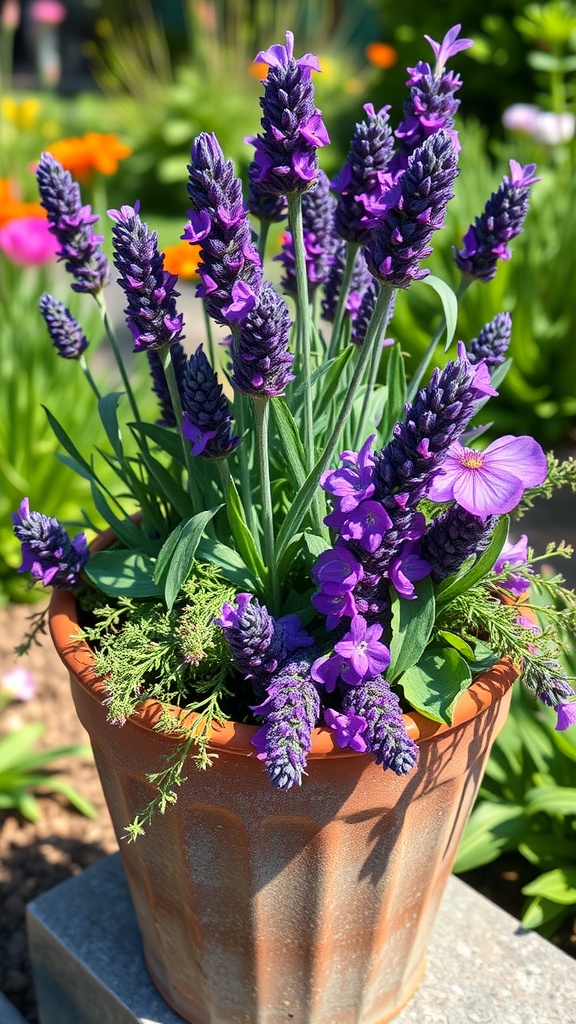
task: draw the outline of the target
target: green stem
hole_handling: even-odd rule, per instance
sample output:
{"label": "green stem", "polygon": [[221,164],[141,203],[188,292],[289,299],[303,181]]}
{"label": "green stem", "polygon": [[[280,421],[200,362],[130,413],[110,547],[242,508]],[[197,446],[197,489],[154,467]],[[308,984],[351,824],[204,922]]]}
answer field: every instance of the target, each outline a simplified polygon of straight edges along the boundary
{"label": "green stem", "polygon": [[[364,397],[356,437],[355,446],[359,449],[364,441],[368,428],[366,423],[371,400],[376,384],[381,357],[382,356],[380,337],[378,337],[374,346],[369,372],[367,387]],[[383,323],[383,334],[386,329],[387,323]]]}
{"label": "green stem", "polygon": [[266,246],[270,227],[270,222],[266,220],[260,219],[259,223],[260,225],[260,231],[258,237],[258,252],[261,262],[264,263]]}
{"label": "green stem", "polygon": [[87,381],[95,395],[99,402],[102,396],[96,384],[89,368],[84,354],[82,354],[79,359],[79,363]]}
{"label": "green stem", "polygon": [[257,447],[260,472],[264,548],[264,556],[267,572],[266,582],[267,592],[267,601],[272,614],[278,614],[280,602],[279,583],[276,564],[274,527],[268,451],[269,401],[265,399],[255,398],[253,403],[255,412]]}
{"label": "green stem", "polygon": [[202,299],[202,304],[204,316],[208,349],[210,362],[213,370],[217,372],[219,363],[218,362],[211,321],[206,308],[205,301]]}
{"label": "green stem", "polygon": [[288,197],[288,209],[289,223],[292,235],[296,264],[297,294],[297,354],[303,379],[304,393],[304,447],[307,463],[307,471],[311,470],[314,464],[314,434],[311,374],[310,334],[308,324],[308,285],[306,269],[302,215],[302,203],[300,194],[293,194]]}
{"label": "green stem", "polygon": [[250,475],[250,471],[245,433],[247,428],[246,415],[248,405],[247,398],[243,393],[236,391],[234,398],[234,413],[239,435],[243,439],[237,450],[240,479],[240,491],[246,518],[246,525],[258,545],[260,539],[257,533]]}
{"label": "green stem", "polygon": [[[417,393],[423,377],[434,355],[437,346],[446,328],[446,317],[443,315],[439,325],[408,387],[407,396],[407,402],[412,403]],[[456,293],[456,297],[458,301],[460,300],[471,283],[471,279],[462,277]]]}
{"label": "green stem", "polygon": [[195,472],[193,458],[190,452],[188,444],[182,433],[183,416],[181,399],[171,355],[171,346],[167,345],[158,350],[162,363],[176,420],[178,432],[181,440],[188,476],[188,491],[194,510],[201,510],[202,504],[199,493],[194,480]]}
{"label": "green stem", "polygon": [[329,349],[328,354],[328,359],[333,358],[338,354],[340,345],[340,337],[346,311],[346,302],[350,288],[355,263],[359,247],[357,243],[347,243],[345,264],[343,274],[337,305],[335,312]]}
{"label": "green stem", "polygon": [[104,326],[115,358],[134,417],[137,422],[142,422],[120,350],[116,336],[111,322],[109,318],[104,297],[103,292],[99,291],[95,296],[96,301],[99,308]]}

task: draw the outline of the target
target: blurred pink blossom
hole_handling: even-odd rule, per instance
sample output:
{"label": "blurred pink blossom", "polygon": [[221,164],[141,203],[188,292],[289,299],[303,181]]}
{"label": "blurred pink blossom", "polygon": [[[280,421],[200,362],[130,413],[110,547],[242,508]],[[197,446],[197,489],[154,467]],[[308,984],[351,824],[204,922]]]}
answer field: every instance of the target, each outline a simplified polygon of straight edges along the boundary
{"label": "blurred pink blossom", "polygon": [[551,146],[570,141],[574,136],[576,128],[576,120],[574,114],[567,112],[559,114],[548,111],[544,111],[535,105],[519,103],[511,106],[505,110],[502,116],[502,123],[508,130],[527,133],[536,141]]}
{"label": "blurred pink blossom", "polygon": [[0,690],[7,692],[13,699],[21,701],[29,701],[34,697],[36,688],[33,675],[26,669],[22,667],[15,667],[14,669],[0,677]]}
{"label": "blurred pink blossom", "polygon": [[19,266],[32,266],[41,265],[54,260],[59,245],[53,235],[49,232],[47,219],[43,216],[28,216],[15,219],[7,223],[4,228],[0,229],[0,246],[10,261]]}
{"label": "blurred pink blossom", "polygon": [[55,25],[59,24],[64,21],[67,15],[67,10],[64,4],[56,0],[35,0],[30,7],[30,15],[33,20],[40,23]]}
{"label": "blurred pink blossom", "polygon": [[16,30],[20,24],[21,12],[20,3],[16,0],[5,0],[0,15],[0,22],[6,29]]}
{"label": "blurred pink blossom", "polygon": [[505,110],[502,116],[502,123],[508,130],[531,133],[540,109],[537,106],[530,104],[517,103],[512,105]]}

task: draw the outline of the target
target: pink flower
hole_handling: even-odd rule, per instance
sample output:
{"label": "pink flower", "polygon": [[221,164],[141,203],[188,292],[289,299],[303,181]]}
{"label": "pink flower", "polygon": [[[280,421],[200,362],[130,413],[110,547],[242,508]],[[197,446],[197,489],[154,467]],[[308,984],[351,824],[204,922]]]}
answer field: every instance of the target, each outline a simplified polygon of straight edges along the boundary
{"label": "pink flower", "polygon": [[489,515],[507,513],[517,506],[525,489],[539,485],[545,480],[547,473],[547,459],[540,445],[532,437],[507,435],[491,443],[482,453],[463,447],[458,441],[449,446],[447,458],[428,490],[428,497],[437,503],[454,500],[472,514],[484,518]]}
{"label": "pink flower", "polygon": [[55,25],[59,24],[65,20],[67,15],[67,11],[65,5],[57,0],[36,0],[30,7],[30,16],[32,20],[41,23]]}
{"label": "pink flower", "polygon": [[1,677],[0,684],[0,690],[7,692],[13,699],[21,701],[29,701],[35,696],[35,683],[32,674],[26,669],[22,667],[16,667]]}
{"label": "pink flower", "polygon": [[557,713],[557,723],[555,727],[556,731],[563,731],[571,726],[576,724],[576,701],[572,700],[558,705],[556,709]]}
{"label": "pink flower", "polygon": [[16,30],[20,24],[21,12],[20,3],[16,0],[5,0],[0,15],[0,24],[4,27],[11,30]]}
{"label": "pink flower", "polygon": [[41,265],[54,260],[58,249],[58,242],[49,231],[47,219],[43,216],[27,216],[10,221],[0,232],[0,246],[10,261],[19,266],[34,266]]}

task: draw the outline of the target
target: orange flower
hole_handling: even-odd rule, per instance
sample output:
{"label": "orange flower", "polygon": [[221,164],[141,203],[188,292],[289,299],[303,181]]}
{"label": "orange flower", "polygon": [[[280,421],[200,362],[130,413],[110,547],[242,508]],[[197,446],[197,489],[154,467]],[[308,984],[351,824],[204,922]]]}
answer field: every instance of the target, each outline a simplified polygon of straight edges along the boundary
{"label": "orange flower", "polygon": [[191,245],[184,240],[177,244],[164,249],[164,268],[170,273],[179,276],[180,278],[190,280],[198,276],[197,267],[198,269],[200,245]]}
{"label": "orange flower", "polygon": [[249,73],[251,77],[256,79],[257,81],[261,81],[267,78],[268,69],[268,65],[262,62],[252,62],[249,67]]}
{"label": "orange flower", "polygon": [[45,211],[39,204],[26,202],[22,201],[18,192],[13,182],[9,179],[0,179],[0,229],[12,221],[27,217],[45,217]]}
{"label": "orange flower", "polygon": [[132,151],[128,146],[121,142],[115,134],[104,134],[91,132],[79,137],[72,137],[54,142],[48,147],[48,151],[80,182],[90,182],[95,171],[105,175],[111,175],[117,173],[119,160],[123,159],[131,155]]}
{"label": "orange flower", "polygon": [[379,42],[369,43],[365,51],[367,59],[373,66],[383,69],[388,69],[394,66],[397,61],[398,55],[394,47],[387,43]]}

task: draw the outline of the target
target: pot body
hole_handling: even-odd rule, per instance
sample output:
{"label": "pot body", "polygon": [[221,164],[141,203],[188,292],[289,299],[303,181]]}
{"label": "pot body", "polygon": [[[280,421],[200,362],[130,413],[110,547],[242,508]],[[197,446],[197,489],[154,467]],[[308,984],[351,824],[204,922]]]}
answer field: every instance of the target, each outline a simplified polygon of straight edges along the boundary
{"label": "pot body", "polygon": [[[149,701],[121,729],[108,725],[102,699],[105,688],[94,676],[92,655],[86,645],[69,640],[75,625],[57,607],[52,616],[52,635],[70,672],[76,711],[89,734],[139,922],[148,970],[161,993],[176,1011],[193,1024],[378,1024],[392,1019],[413,994],[424,971],[426,950],[434,920],[493,742],[507,715],[515,669],[504,661],[468,693],[464,719],[448,729],[412,715],[408,728],[420,741],[418,769],[404,778],[382,770],[371,756],[335,750],[327,730],[318,730],[303,787],[281,794],[272,789],[248,742],[255,729],[233,725],[214,734],[215,762],[203,773],[191,764],[175,805],[149,825],[145,835],[132,844],[121,838],[127,825],[155,794],[145,775],[166,768],[165,758],[175,751],[175,738],[153,731],[159,708]],[[70,605],[70,595],[54,595],[57,601]]]}

